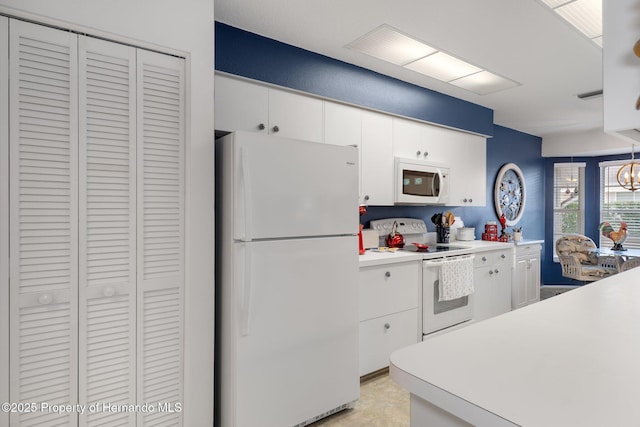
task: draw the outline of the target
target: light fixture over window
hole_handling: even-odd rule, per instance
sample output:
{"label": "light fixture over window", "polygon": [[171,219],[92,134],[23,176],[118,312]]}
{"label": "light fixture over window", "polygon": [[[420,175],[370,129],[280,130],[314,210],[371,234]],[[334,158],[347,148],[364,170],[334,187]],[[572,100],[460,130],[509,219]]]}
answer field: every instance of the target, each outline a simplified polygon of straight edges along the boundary
{"label": "light fixture over window", "polygon": [[632,153],[631,162],[623,165],[618,171],[617,176],[617,180],[620,186],[628,190],[633,191],[640,189],[640,164],[636,163],[634,157],[634,145],[632,145]]}
{"label": "light fixture over window", "polygon": [[480,95],[484,95],[517,86],[519,83],[495,74],[424,43],[388,25],[384,24],[345,46],[349,48],[431,77],[457,86]]}

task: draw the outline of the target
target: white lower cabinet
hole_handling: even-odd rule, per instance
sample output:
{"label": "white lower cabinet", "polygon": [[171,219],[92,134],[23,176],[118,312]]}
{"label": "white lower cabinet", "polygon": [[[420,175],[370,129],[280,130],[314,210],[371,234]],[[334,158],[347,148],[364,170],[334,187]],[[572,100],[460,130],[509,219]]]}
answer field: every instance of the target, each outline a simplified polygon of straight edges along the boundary
{"label": "white lower cabinet", "polygon": [[0,367],[10,373],[7,402],[38,403],[36,412],[17,411],[10,414],[9,425],[181,425],[181,413],[104,410],[104,405],[84,412],[47,410],[46,404],[92,405],[183,404],[184,226],[184,124],[185,98],[184,63],[182,59],[23,21],[9,20],[10,48],[9,91],[7,114],[0,116],[0,129],[8,129],[8,150],[3,136],[0,164],[11,164],[11,170],[0,169],[0,181],[9,183],[10,198],[2,191],[0,204],[8,206],[9,220],[0,215],[0,230],[9,230],[8,259],[10,284],[0,282],[1,296],[9,295],[9,337],[0,346],[9,349],[9,366]]}
{"label": "white lower cabinet", "polygon": [[360,376],[388,367],[390,354],[397,349],[419,342],[419,316],[418,309],[420,296],[421,274],[421,262],[415,261],[404,263],[390,264],[360,268],[359,277],[360,358]]}
{"label": "white lower cabinet", "polygon": [[539,301],[540,297],[541,251],[541,244],[536,243],[530,244],[522,244],[516,246],[516,252],[515,269],[513,281],[512,296],[512,309],[520,308]]}
{"label": "white lower cabinet", "polygon": [[511,311],[511,295],[513,260],[513,249],[508,249],[498,250],[476,253],[474,261],[474,320],[480,321]]}
{"label": "white lower cabinet", "polygon": [[360,350],[360,376],[364,375],[389,366],[389,356],[394,351],[417,342],[418,326],[418,308],[413,309],[392,314],[378,318],[371,319],[360,323],[360,336],[359,340]]}

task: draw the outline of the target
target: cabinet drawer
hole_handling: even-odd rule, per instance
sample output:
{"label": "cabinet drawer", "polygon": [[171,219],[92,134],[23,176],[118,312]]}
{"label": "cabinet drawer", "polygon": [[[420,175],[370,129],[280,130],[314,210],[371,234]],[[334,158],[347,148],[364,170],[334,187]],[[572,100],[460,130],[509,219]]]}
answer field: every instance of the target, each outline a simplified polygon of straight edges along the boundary
{"label": "cabinet drawer", "polygon": [[361,376],[383,368],[389,366],[389,357],[392,352],[399,349],[418,342],[418,311],[417,308],[398,313],[365,321],[360,323],[359,345],[360,353],[359,359],[360,361],[359,371]]}
{"label": "cabinet drawer", "polygon": [[474,267],[480,267],[499,264],[503,263],[508,264],[512,263],[513,255],[513,251],[510,249],[504,249],[506,250],[493,251],[476,253],[474,260]]}
{"label": "cabinet drawer", "polygon": [[416,262],[361,268],[359,274],[359,319],[362,321],[418,307],[419,301],[419,290],[421,279],[421,262]]}
{"label": "cabinet drawer", "polygon": [[529,257],[533,256],[536,257],[540,255],[541,249],[541,244],[529,244],[525,245],[520,245],[516,247],[516,257]]}

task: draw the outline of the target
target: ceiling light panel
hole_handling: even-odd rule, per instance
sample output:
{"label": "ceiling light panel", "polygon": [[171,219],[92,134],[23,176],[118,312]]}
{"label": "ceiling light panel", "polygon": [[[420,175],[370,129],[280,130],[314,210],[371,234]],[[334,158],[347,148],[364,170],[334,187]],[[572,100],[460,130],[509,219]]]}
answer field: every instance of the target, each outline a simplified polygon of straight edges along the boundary
{"label": "ceiling light panel", "polygon": [[398,65],[404,65],[435,52],[435,49],[410,37],[387,25],[382,25],[360,38],[346,45],[347,48],[358,50],[364,53]]}
{"label": "ceiling light panel", "polygon": [[514,87],[520,85],[517,82],[510,80],[487,71],[480,71],[480,72],[449,82],[449,83],[480,95],[484,95],[495,92]]}
{"label": "ceiling light panel", "polygon": [[557,13],[590,38],[594,38],[602,35],[602,0],[577,0],[561,6],[554,9]]}
{"label": "ceiling light panel", "polygon": [[405,67],[412,70],[446,82],[481,71],[481,69],[477,67],[442,52],[438,52],[406,65]]}

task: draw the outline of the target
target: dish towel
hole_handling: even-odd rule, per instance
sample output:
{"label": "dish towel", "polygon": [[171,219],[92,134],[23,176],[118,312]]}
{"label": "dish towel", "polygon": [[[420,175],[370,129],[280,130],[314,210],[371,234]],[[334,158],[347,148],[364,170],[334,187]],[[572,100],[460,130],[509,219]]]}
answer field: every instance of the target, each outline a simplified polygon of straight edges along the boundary
{"label": "dish towel", "polygon": [[445,258],[440,269],[439,288],[439,301],[445,301],[460,298],[474,293],[474,256],[470,255],[457,257]]}

